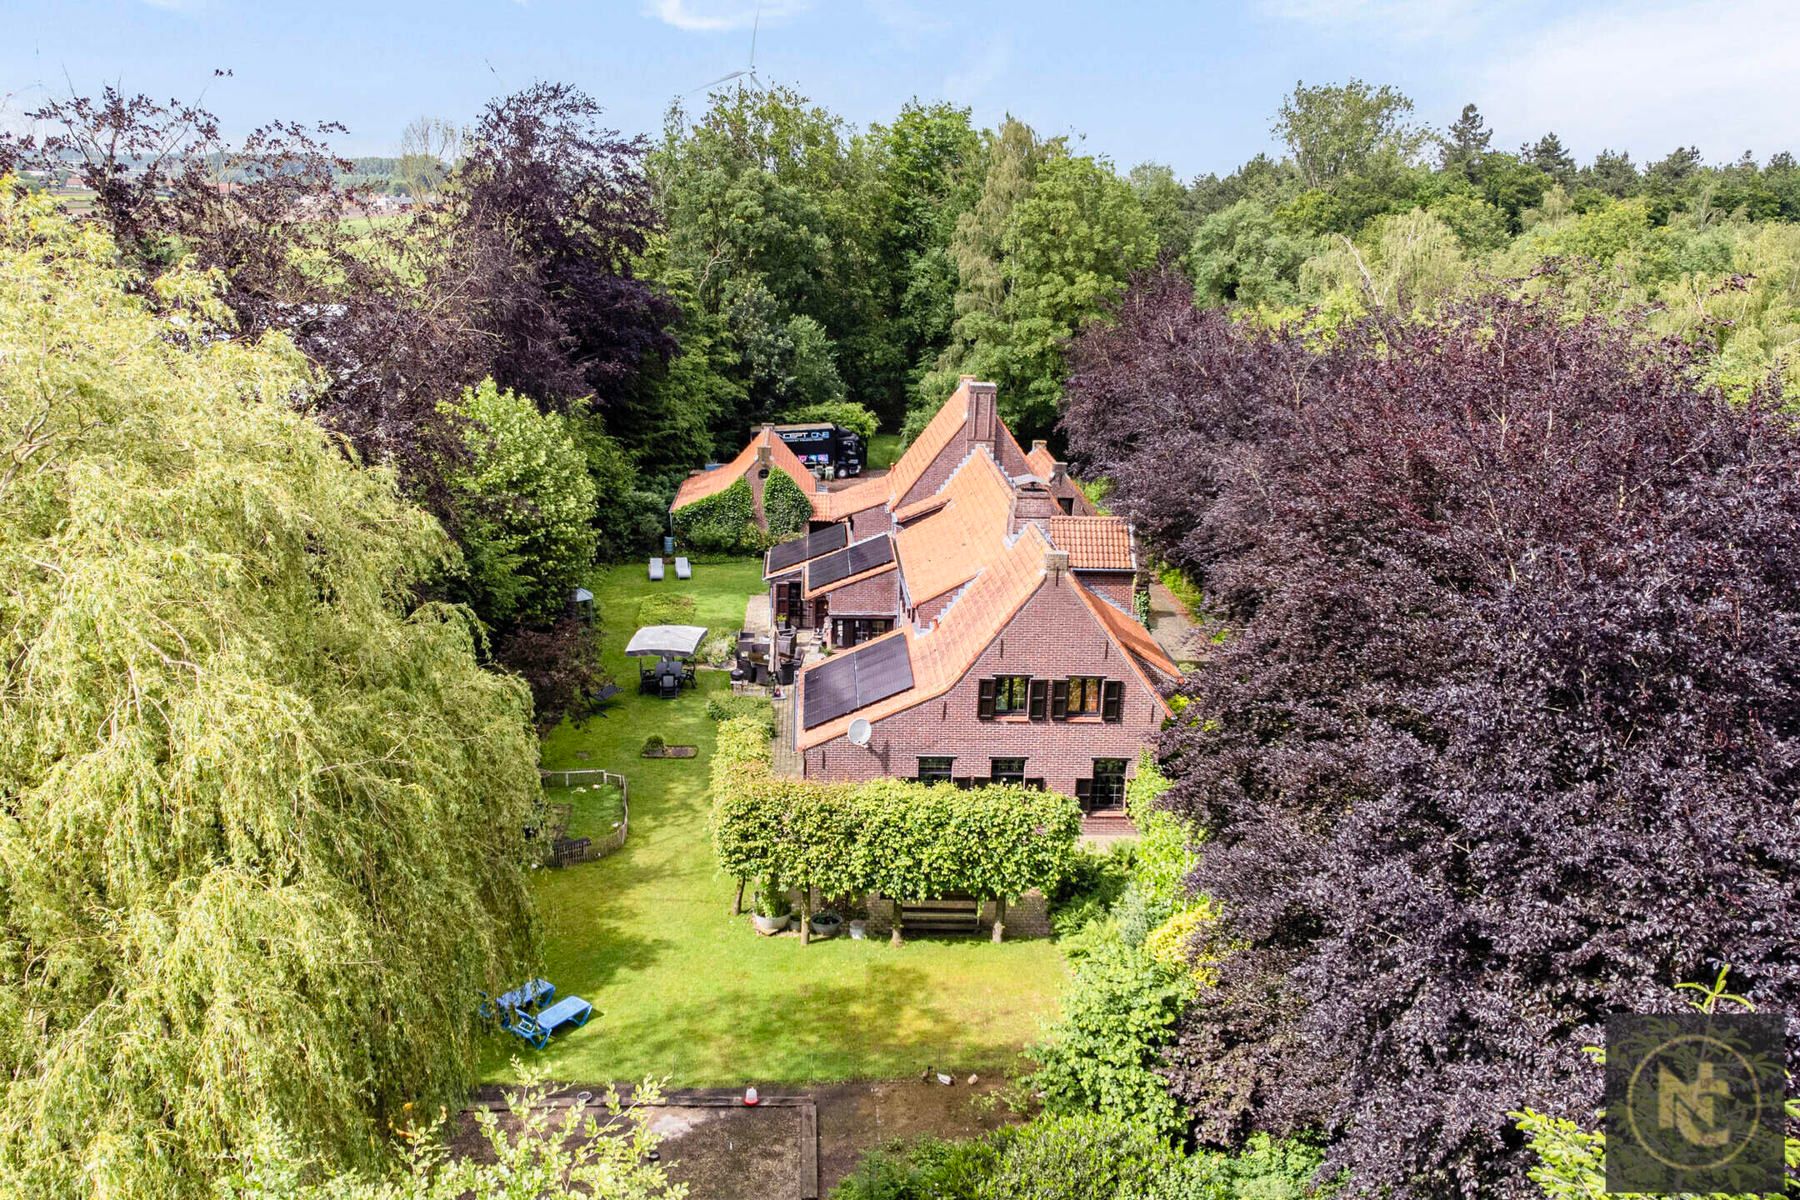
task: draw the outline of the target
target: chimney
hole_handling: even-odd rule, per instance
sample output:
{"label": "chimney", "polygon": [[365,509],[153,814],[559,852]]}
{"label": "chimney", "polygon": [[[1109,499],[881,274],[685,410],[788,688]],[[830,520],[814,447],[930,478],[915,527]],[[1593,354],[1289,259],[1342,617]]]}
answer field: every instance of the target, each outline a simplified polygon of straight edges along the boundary
{"label": "chimney", "polygon": [[1063,461],[1054,461],[1048,482],[1053,486],[1061,484],[1067,476],[1068,463]]}
{"label": "chimney", "polygon": [[1069,555],[1067,551],[1052,549],[1045,553],[1045,569],[1047,574],[1052,577],[1059,577],[1069,569]]}
{"label": "chimney", "polygon": [[770,466],[772,459],[772,447],[771,442],[773,435],[773,424],[765,424],[762,428],[762,433],[757,450],[757,462],[759,466],[766,469]]}
{"label": "chimney", "polygon": [[967,389],[968,401],[966,426],[968,442],[971,449],[975,446],[985,444],[992,452],[996,448],[999,419],[997,413],[997,388],[996,384],[966,380],[964,385]]}
{"label": "chimney", "polygon": [[1014,490],[1010,531],[1016,533],[1027,523],[1035,523],[1047,531],[1050,518],[1060,512],[1055,498],[1046,488],[1034,482],[1028,482]]}
{"label": "chimney", "polygon": [[1047,451],[1047,441],[1043,439],[1035,439],[1031,444],[1030,453],[1035,454],[1042,451]]}

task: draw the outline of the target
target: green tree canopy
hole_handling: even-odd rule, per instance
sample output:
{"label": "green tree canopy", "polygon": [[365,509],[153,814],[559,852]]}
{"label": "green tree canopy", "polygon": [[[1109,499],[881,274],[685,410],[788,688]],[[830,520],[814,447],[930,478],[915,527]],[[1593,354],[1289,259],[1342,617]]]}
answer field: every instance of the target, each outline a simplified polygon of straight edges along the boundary
{"label": "green tree canopy", "polygon": [[227,320],[208,279],[178,269],[155,281],[160,317],[139,298],[108,237],[0,184],[0,606],[0,1071],[0,1193],[38,1198],[204,1196],[224,1154],[256,1152],[270,1123],[334,1162],[375,1162],[408,1100],[436,1106],[466,1088],[476,1047],[470,998],[526,965],[533,922],[522,873],[522,828],[540,793],[524,686],[476,666],[473,621],[463,610],[410,599],[450,550],[437,522],[399,498],[391,472],[358,468],[294,404],[315,382],[289,342],[185,337],[199,322]]}
{"label": "green tree canopy", "polygon": [[565,607],[570,590],[594,560],[596,489],[587,454],[572,434],[569,420],[559,413],[542,413],[531,399],[501,389],[489,378],[446,407],[460,422],[470,460],[448,473],[468,569],[466,576],[473,608],[490,624],[553,617]]}

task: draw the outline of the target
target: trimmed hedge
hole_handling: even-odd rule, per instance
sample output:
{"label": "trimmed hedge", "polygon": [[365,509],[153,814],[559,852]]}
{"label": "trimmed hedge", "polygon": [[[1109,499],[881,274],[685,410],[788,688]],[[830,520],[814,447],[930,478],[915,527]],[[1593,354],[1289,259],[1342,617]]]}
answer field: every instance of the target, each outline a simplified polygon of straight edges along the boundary
{"label": "trimmed hedge", "polygon": [[771,543],[778,542],[805,532],[813,515],[812,501],[805,491],[784,471],[772,470],[764,482],[763,506],[768,538]]}
{"label": "trimmed hedge", "polygon": [[776,734],[776,717],[771,703],[766,697],[751,695],[719,695],[711,698],[706,703],[705,710],[708,717],[717,722],[725,722],[739,719],[753,721],[771,738]]}
{"label": "trimmed hedge", "polygon": [[886,778],[859,784],[824,784],[772,777],[767,733],[754,719],[734,718],[722,723],[712,771],[714,849],[722,868],[741,881],[764,877],[801,892],[805,918],[812,888],[829,898],[873,890],[895,899],[921,900],[958,892],[1006,900],[1034,888],[1052,889],[1071,863],[1080,831],[1080,809],[1069,797],[1008,784],[967,789]]}
{"label": "trimmed hedge", "polygon": [[764,543],[762,531],[755,524],[753,495],[748,479],[740,478],[721,492],[684,506],[674,511],[671,518],[673,531],[679,542],[691,550],[709,553],[746,553],[760,550]]}

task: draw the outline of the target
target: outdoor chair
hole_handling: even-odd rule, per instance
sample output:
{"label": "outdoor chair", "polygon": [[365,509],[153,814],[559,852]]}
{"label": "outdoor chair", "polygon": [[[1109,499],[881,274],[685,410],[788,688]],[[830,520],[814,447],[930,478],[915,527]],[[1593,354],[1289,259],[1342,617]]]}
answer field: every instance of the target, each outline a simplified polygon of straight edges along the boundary
{"label": "outdoor chair", "polygon": [[509,1019],[503,1020],[502,1025],[505,1030],[517,1036],[535,1048],[542,1049],[547,1046],[550,1036],[550,1031],[543,1027],[532,1015],[521,1013],[514,1013]]}
{"label": "outdoor chair", "polygon": [[650,557],[648,567],[648,577],[650,581],[659,582],[664,581],[664,565],[662,557]]}
{"label": "outdoor chair", "polygon": [[692,576],[691,566],[688,559],[684,557],[675,557],[674,563],[677,580],[690,580]]}
{"label": "outdoor chair", "polygon": [[621,688],[616,684],[608,684],[591,694],[589,698],[591,713],[602,717],[606,716],[604,709],[614,697],[620,694]]}

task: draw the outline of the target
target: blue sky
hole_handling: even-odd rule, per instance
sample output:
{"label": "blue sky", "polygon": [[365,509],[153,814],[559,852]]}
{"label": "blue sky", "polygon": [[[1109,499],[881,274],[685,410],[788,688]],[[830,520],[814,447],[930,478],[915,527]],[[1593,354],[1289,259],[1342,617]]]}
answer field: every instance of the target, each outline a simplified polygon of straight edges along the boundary
{"label": "blue sky", "polygon": [[[1431,125],[1447,125],[1466,99],[1479,103],[1505,149],[1553,127],[1583,158],[1603,147],[1626,148],[1639,160],[1691,142],[1713,160],[1800,146],[1800,3],[1795,0],[1584,2],[1580,0],[1246,0],[1225,4],[1108,0],[764,0],[756,63],[764,80],[788,82],[858,125],[887,118],[910,96],[969,104],[982,124],[1011,111],[1044,132],[1082,134],[1086,148],[1126,166],[1149,158],[1171,164],[1183,175],[1227,170],[1270,144],[1269,117],[1296,79],[1322,83],[1356,76],[1401,87]],[[339,144],[350,153],[387,153],[413,115],[469,120],[487,97],[541,78],[574,81],[606,104],[609,122],[630,132],[657,132],[668,100],[746,63],[756,0],[90,0],[0,0],[0,122],[15,124],[43,91],[94,91],[105,82],[167,98],[200,95],[234,133],[274,117],[340,120],[352,130]],[[214,67],[231,67],[232,79],[212,80]]]}

